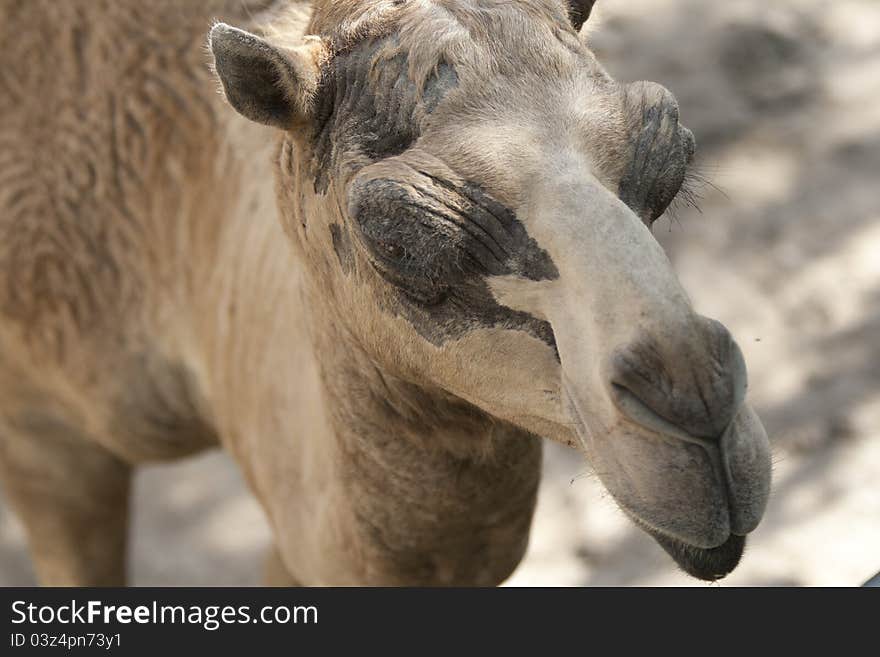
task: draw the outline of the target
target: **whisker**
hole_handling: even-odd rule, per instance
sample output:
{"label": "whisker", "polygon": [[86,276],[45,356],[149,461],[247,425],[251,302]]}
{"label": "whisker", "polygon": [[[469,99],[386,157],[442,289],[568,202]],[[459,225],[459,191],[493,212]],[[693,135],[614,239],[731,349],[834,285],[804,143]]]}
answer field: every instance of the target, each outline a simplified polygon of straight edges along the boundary
{"label": "whisker", "polygon": [[729,195],[717,184],[710,179],[710,173],[707,166],[701,163],[694,164],[692,163],[687,170],[679,192],[664,214],[670,220],[669,231],[671,232],[674,226],[682,227],[680,212],[685,209],[691,209],[703,215],[702,203],[705,198],[707,190],[715,191],[729,201]]}
{"label": "whisker", "polygon": [[581,479],[598,479],[598,474],[589,470],[587,470],[580,473],[574,477],[570,481],[570,485],[574,485],[575,482]]}

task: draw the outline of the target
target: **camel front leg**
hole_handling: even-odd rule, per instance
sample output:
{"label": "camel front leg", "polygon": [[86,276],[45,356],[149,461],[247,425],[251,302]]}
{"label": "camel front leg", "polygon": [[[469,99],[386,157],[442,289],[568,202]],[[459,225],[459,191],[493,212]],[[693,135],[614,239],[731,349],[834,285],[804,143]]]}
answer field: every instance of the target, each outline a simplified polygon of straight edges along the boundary
{"label": "camel front leg", "polygon": [[0,440],[0,477],[6,497],[25,527],[34,568],[41,584],[49,586],[120,586],[125,584],[125,556],[131,468],[103,448],[53,427],[52,431],[22,434],[5,434]]}

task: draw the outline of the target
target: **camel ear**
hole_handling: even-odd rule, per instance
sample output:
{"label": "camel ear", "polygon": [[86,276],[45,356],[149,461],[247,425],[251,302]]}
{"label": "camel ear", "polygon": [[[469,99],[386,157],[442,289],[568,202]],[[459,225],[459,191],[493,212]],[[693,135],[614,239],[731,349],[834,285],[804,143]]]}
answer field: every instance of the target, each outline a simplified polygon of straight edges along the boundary
{"label": "camel ear", "polygon": [[573,25],[578,32],[582,27],[588,20],[596,0],[568,0],[569,10],[569,15]]}
{"label": "camel ear", "polygon": [[210,32],[209,43],[214,59],[214,68],[220,80],[227,99],[235,110],[250,120],[284,130],[292,129],[308,121],[312,113],[313,99],[318,85],[320,40],[316,40],[300,48],[290,49],[277,47],[252,34],[219,22]]}

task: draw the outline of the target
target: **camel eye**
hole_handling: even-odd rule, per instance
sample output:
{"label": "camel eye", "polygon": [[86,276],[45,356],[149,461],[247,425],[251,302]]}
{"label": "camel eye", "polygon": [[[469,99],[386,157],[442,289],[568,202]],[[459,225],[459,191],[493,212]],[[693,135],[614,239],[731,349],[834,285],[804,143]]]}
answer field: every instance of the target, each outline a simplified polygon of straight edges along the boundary
{"label": "camel eye", "polygon": [[399,244],[383,240],[376,240],[376,246],[386,258],[395,261],[399,261],[403,259],[406,253],[405,249]]}

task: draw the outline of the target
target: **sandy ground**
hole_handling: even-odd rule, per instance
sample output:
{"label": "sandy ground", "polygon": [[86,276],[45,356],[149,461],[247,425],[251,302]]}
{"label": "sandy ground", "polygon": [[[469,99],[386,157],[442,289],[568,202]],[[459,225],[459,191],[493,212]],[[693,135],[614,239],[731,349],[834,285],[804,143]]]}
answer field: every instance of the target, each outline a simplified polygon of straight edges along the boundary
{"label": "sandy ground", "polygon": [[[682,207],[674,220],[662,220],[656,229],[700,312],[723,320],[739,339],[750,368],[750,394],[774,442],[775,487],[766,518],[753,537],[741,567],[720,585],[858,585],[880,569],[880,292],[880,6],[875,0],[798,0],[707,2],[700,0],[604,0],[591,40],[612,74],[622,80],[650,79],[665,83],[680,99],[683,116],[700,141],[703,172],[714,185],[703,189],[702,213]],[[258,583],[261,557],[269,536],[264,518],[229,460],[220,453],[179,464],[147,469],[137,478],[132,549],[132,577],[136,585],[241,585]],[[577,453],[547,446],[545,475],[529,553],[510,585],[693,585],[652,541],[625,520]],[[19,525],[0,500],[0,585],[26,585],[34,583]]]}

